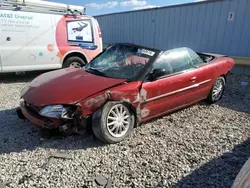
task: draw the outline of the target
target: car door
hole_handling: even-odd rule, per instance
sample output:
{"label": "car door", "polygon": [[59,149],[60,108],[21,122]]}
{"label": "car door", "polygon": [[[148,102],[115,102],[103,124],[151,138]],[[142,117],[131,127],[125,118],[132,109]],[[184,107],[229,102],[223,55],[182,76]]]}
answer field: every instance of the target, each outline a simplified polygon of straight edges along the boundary
{"label": "car door", "polygon": [[[147,120],[182,107],[187,105],[190,95],[190,93],[194,92],[196,88],[196,82],[197,74],[199,74],[199,70],[193,67],[188,54],[185,48],[181,48],[164,52],[153,65],[152,72],[149,74],[151,75],[154,70],[159,69],[165,70],[165,74],[159,77],[154,80],[147,80],[142,84],[141,93],[142,98],[144,99],[141,105],[141,116],[143,120]],[[195,96],[191,95],[192,99],[190,100],[196,100]]]}

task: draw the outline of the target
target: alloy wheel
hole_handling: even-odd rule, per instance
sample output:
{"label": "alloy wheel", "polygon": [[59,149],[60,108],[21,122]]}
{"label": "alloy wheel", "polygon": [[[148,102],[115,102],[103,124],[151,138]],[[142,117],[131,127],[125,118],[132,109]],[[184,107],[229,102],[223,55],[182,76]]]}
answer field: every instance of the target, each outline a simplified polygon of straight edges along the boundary
{"label": "alloy wheel", "polygon": [[129,111],[127,107],[122,104],[118,104],[114,106],[110,109],[110,110],[107,117],[107,128],[110,135],[117,138],[124,136],[127,132],[129,128],[131,121],[131,119]]}
{"label": "alloy wheel", "polygon": [[222,95],[224,87],[224,83],[222,79],[218,79],[215,84],[212,91],[212,97],[213,101],[217,101]]}

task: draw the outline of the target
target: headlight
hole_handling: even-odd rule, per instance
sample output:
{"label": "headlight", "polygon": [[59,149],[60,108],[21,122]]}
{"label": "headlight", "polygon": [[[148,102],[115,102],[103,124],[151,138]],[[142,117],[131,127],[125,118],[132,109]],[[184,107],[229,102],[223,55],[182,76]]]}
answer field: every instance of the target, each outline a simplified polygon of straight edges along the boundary
{"label": "headlight", "polygon": [[51,105],[47,106],[41,109],[39,113],[41,116],[57,118],[61,118],[70,119],[72,118],[73,108],[69,107],[70,106],[65,107],[62,105]]}

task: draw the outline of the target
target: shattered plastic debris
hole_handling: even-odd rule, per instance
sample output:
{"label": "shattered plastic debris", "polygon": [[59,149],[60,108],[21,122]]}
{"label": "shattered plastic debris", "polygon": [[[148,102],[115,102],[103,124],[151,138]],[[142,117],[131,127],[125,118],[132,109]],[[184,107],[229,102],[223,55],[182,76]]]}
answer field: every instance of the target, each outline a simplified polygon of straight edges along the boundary
{"label": "shattered plastic debris", "polygon": [[6,184],[4,183],[0,183],[0,188],[5,188],[6,186]]}
{"label": "shattered plastic debris", "polygon": [[111,188],[112,187],[112,183],[111,180],[108,179],[108,181],[105,187],[106,188]]}
{"label": "shattered plastic debris", "polygon": [[105,177],[100,175],[101,176],[97,176],[95,179],[96,183],[101,186],[105,186],[108,182],[108,181]]}
{"label": "shattered plastic debris", "polygon": [[61,152],[57,152],[49,156],[45,162],[41,167],[42,168],[48,167],[47,166],[52,158],[62,159],[69,160],[74,159],[67,153]]}
{"label": "shattered plastic debris", "polygon": [[62,152],[57,152],[53,154],[49,157],[57,158],[66,159],[72,159],[72,158],[69,154]]}

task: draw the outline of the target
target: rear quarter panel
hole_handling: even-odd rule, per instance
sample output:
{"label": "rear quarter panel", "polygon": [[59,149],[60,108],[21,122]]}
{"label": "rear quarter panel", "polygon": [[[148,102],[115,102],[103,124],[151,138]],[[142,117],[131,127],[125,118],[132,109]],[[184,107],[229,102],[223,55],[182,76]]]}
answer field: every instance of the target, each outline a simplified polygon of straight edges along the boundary
{"label": "rear quarter panel", "polygon": [[[195,94],[200,97],[197,98],[202,99],[206,99],[209,94],[217,78],[221,76],[226,76],[233,67],[234,65],[234,63],[232,59],[227,57],[217,56],[217,58],[213,61],[202,66],[198,68],[199,72],[197,76],[197,83],[201,83],[205,82],[205,84],[200,85],[195,92],[190,93],[190,97],[187,98],[193,99],[192,98],[192,94],[196,93]],[[190,103],[192,103],[192,101],[187,102]]]}
{"label": "rear quarter panel", "polygon": [[235,63],[233,59],[228,57],[221,57],[217,58],[214,62],[210,62],[215,65],[216,69],[216,78],[220,76],[224,75],[226,76],[229,72],[235,65]]}

